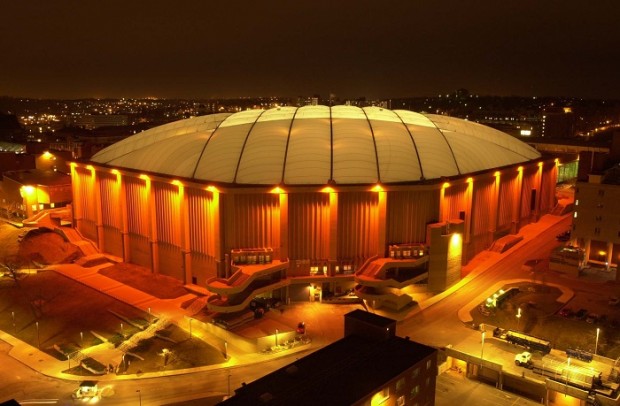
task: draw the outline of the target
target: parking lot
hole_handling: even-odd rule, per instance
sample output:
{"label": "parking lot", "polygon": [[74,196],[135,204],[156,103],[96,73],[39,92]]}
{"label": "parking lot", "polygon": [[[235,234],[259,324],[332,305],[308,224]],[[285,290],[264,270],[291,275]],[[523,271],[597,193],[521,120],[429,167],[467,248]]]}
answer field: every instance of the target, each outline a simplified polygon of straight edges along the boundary
{"label": "parking lot", "polygon": [[478,307],[471,312],[475,323],[484,323],[500,327],[504,329],[518,331],[550,341],[553,347],[560,350],[578,350],[594,353],[615,359],[620,355],[620,307],[612,295],[605,295],[595,291],[577,290],[566,305],[557,301],[561,294],[560,290],[554,287],[535,283],[522,283],[522,284],[504,286],[505,290],[513,286],[518,288],[518,292],[505,300],[496,308],[488,308],[482,311]]}

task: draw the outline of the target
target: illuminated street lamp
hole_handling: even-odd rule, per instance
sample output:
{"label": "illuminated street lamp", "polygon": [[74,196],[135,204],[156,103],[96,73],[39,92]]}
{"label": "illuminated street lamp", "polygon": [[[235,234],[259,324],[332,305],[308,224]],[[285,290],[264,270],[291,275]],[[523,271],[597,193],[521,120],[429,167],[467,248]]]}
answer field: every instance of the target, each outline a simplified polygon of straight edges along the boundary
{"label": "illuminated street lamp", "polygon": [[517,318],[517,330],[519,330],[520,323],[520,319],[522,315],[521,314],[521,308],[518,308],[518,311],[516,316]]}
{"label": "illuminated street lamp", "polygon": [[227,341],[224,341],[224,356],[227,361],[228,358],[228,354],[227,356],[228,350],[228,345]]}
{"label": "illuminated street lamp", "polygon": [[597,328],[596,331],[596,339],[595,350],[594,355],[597,355],[597,350],[599,338],[600,330],[600,328]]}
{"label": "illuminated street lamp", "polygon": [[35,325],[36,325],[37,337],[38,348],[40,348],[40,343],[39,326],[39,322],[37,321],[36,320]]}
{"label": "illuminated street lamp", "polygon": [[277,348],[278,344],[278,329],[276,329],[275,332],[275,345]]}

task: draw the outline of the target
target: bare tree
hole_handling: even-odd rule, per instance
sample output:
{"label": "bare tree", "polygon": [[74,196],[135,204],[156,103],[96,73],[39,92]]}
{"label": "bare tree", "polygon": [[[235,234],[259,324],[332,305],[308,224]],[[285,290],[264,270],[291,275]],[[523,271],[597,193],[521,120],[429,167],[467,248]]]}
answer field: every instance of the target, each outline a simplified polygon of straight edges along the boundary
{"label": "bare tree", "polygon": [[5,258],[0,264],[0,270],[12,279],[13,279],[16,285],[19,286],[19,280],[24,277],[28,273],[20,272],[26,263],[25,259],[18,255],[10,255]]}

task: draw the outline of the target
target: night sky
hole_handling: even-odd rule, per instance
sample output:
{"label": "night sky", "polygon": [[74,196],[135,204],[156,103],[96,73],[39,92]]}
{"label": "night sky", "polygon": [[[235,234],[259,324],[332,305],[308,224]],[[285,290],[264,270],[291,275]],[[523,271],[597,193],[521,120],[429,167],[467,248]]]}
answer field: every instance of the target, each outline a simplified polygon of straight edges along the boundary
{"label": "night sky", "polygon": [[463,88],[480,95],[557,96],[620,99],[620,0],[441,0],[355,1],[341,0],[283,1],[135,0],[18,0],[2,2],[0,14],[0,95],[51,98],[113,97],[218,98],[261,96],[335,95],[342,98],[378,98],[435,95]]}

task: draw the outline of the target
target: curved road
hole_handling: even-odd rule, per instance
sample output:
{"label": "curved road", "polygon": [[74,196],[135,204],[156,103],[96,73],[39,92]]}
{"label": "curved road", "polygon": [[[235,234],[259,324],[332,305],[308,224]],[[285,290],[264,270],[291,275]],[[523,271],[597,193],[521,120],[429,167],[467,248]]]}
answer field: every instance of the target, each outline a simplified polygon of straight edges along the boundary
{"label": "curved road", "polygon": [[[476,333],[458,319],[458,311],[493,285],[503,280],[530,278],[521,271],[521,266],[527,259],[548,257],[551,250],[558,245],[555,236],[570,227],[571,219],[567,217],[538,236],[518,246],[486,271],[480,274],[453,294],[406,320],[398,324],[398,336],[408,336],[417,341],[430,345],[442,347],[448,344],[455,344]],[[105,405],[136,405],[141,401],[143,405],[157,405],[177,403],[203,397],[215,397],[219,399],[229,391],[241,386],[241,382],[250,382],[293,361],[302,355],[298,353],[257,364],[167,377],[130,380],[117,380],[110,383],[101,383],[105,395],[98,404]],[[77,388],[77,383],[48,377],[32,370],[7,355],[10,346],[0,341],[0,355],[3,365],[0,369],[0,401],[15,398],[23,404],[73,404],[70,393]],[[560,278],[548,273],[548,282],[556,282]],[[567,285],[572,281],[562,278],[562,284]]]}

